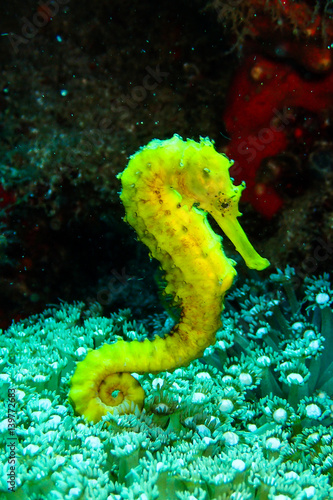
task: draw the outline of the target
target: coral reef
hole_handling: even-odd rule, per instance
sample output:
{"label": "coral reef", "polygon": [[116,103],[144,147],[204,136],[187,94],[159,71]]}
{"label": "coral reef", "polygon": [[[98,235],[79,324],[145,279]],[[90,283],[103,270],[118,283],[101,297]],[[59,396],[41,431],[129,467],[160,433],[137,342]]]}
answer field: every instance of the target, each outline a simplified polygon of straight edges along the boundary
{"label": "coral reef", "polygon": [[247,0],[243,1],[237,0],[211,0],[209,7],[214,8],[222,25],[229,28],[234,34],[235,41],[234,48],[247,51],[254,45],[260,46],[263,51],[279,57],[287,57],[294,60],[311,71],[320,72],[330,69],[332,65],[332,59],[330,45],[333,39],[333,31],[332,4],[330,0],[321,2],[313,2],[293,0]]}
{"label": "coral reef", "polygon": [[[4,329],[15,319],[41,311],[59,298],[69,301],[95,299],[100,289],[106,288],[113,267],[119,272],[124,267],[133,275],[128,262],[136,260],[135,270],[144,268],[144,261],[136,250],[132,234],[121,222],[122,210],[117,192],[121,188],[116,176],[125,166],[130,155],[154,137],[169,138],[175,130],[187,137],[197,138],[202,133],[218,139],[221,126],[220,109],[233,66],[223,68],[215,63],[224,45],[214,13],[201,13],[198,5],[189,12],[186,0],[171,2],[164,0],[152,8],[150,3],[118,0],[93,2],[83,0],[79,6],[73,2],[61,3],[58,14],[42,29],[29,28],[40,8],[35,0],[15,1],[4,5],[1,19],[0,54],[1,67],[0,78],[0,185],[8,192],[15,193],[16,202],[12,205],[2,236],[5,244],[1,248],[7,259],[1,259],[0,303],[2,307],[1,325]],[[9,34],[15,34],[26,40],[14,51]],[[126,307],[125,302],[112,304],[108,309]],[[119,253],[116,245],[121,239],[124,243]],[[71,274],[71,279],[65,281],[62,276]],[[216,48],[216,54],[211,53],[212,42]],[[32,35],[24,38],[22,30]]]}
{"label": "coral reef", "polygon": [[209,213],[235,246],[250,269],[264,270],[269,264],[268,260],[260,257],[249,242],[237,219],[239,215],[238,204],[244,185],[234,186],[229,177],[230,162],[226,156],[217,153],[211,140],[201,138],[200,143],[190,140],[184,141],[176,134],[170,139],[163,141],[155,139],[132,156],[126,169],[119,176],[122,182],[121,198],[126,212],[125,220],[135,229],[140,240],[148,246],[151,258],[157,259],[165,273],[164,279],[167,283],[164,294],[170,296],[175,306],[180,309],[180,320],[164,340],[158,336],[152,341],[135,342],[128,343],[119,341],[112,345],[105,344],[98,350],[89,352],[85,360],[79,363],[71,382],[70,398],[77,412],[94,422],[99,421],[107,412],[130,413],[137,406],[142,409],[144,394],[137,382],[128,372],[157,372],[185,366],[203,353],[204,349],[215,341],[215,333],[221,325],[224,296],[232,284],[235,275],[234,262],[224,254],[220,237],[213,232],[207,218]]}
{"label": "coral reef", "polygon": [[[301,285],[293,268],[273,273],[265,282],[254,277],[228,294],[223,330],[218,331],[216,344],[208,348],[201,359],[171,373],[136,375],[147,395],[143,411],[130,415],[109,415],[94,425],[75,415],[67,399],[69,381],[77,361],[83,359],[88,350],[118,339],[127,340],[151,338],[157,333],[166,335],[173,322],[165,313],[137,324],[128,309],[102,318],[99,304],[87,308],[83,303],[62,304],[14,324],[0,336],[1,368],[1,397],[7,399],[9,390],[15,405],[14,417],[8,420],[7,405],[1,407],[0,427],[1,441],[7,445],[1,457],[1,498],[16,500],[100,498],[107,500],[196,499],[299,500],[303,498],[321,500],[333,499],[333,432],[333,390],[332,365],[333,292],[327,275],[308,278]],[[16,478],[12,492],[7,490],[10,478],[9,461],[14,448]]]}
{"label": "coral reef", "polygon": [[[190,10],[186,1],[163,0],[151,8],[150,2],[121,0],[61,4],[56,17],[46,17],[47,24],[39,29],[30,25],[45,11],[33,0],[15,0],[4,4],[0,35],[0,153],[0,204],[10,208],[1,219],[0,264],[0,327],[7,328],[12,321],[41,311],[59,298],[67,302],[97,300],[108,287],[114,271],[119,274],[124,267],[133,280],[140,281],[148,264],[145,254],[135,243],[132,233],[121,221],[122,211],[117,192],[121,188],[116,176],[123,168],[129,156],[154,137],[167,138],[176,130],[183,136],[197,140],[200,134],[214,139],[217,151],[225,151],[230,142],[223,121],[223,110],[227,108],[232,75],[248,63],[249,53],[285,64],[300,73],[299,83],[313,81],[315,87],[328,76],[331,67],[326,63],[330,44],[331,2],[225,1],[208,10],[206,0],[195,0]],[[315,237],[333,243],[332,111],[313,112],[298,108],[287,110],[286,150],[276,156],[264,158],[254,182],[260,186],[261,199],[273,205],[276,195],[281,208],[268,223],[249,203],[239,206],[244,215],[244,227],[253,245],[276,266],[298,265],[311,256]],[[106,314],[127,306],[128,294],[106,293],[100,301]],[[240,120],[250,104],[246,101],[236,110]],[[318,263],[317,272],[322,273],[330,269],[326,263]],[[226,243],[227,254],[236,260],[231,247]],[[253,129],[261,111],[254,110]],[[238,39],[240,51],[229,51]],[[13,46],[14,34],[24,40]],[[272,87],[266,98],[277,97]],[[251,82],[257,90],[268,83],[262,84]],[[132,294],[131,306],[135,299],[140,309],[136,294]],[[323,67],[320,71],[313,69],[319,62]],[[146,296],[142,302],[153,304]],[[311,60],[311,68],[304,63]]]}
{"label": "coral reef", "polygon": [[230,86],[226,101],[226,108],[223,116],[230,143],[226,145],[225,152],[237,163],[232,172],[235,178],[245,180],[249,188],[245,198],[257,212],[269,219],[281,211],[282,207],[301,193],[309,180],[311,164],[307,157],[315,156],[317,148],[331,150],[332,98],[331,88],[333,79],[332,66],[333,20],[331,2],[283,1],[270,0],[226,1],[214,0],[208,5],[214,8],[226,33],[233,32],[235,40],[234,47],[239,49],[240,61]]}
{"label": "coral reef", "polygon": [[[258,179],[258,171],[264,159],[269,159],[279,154],[288,152],[288,145],[292,140],[302,142],[303,155],[310,154],[316,135],[312,134],[312,140],[299,123],[302,115],[304,121],[312,115],[318,117],[318,134],[330,136],[330,129],[327,122],[327,110],[333,107],[332,87],[333,83],[333,72],[316,79],[303,77],[298,70],[288,63],[273,60],[259,54],[251,54],[234,75],[234,82],[230,89],[227,107],[224,114],[225,125],[232,141],[226,148],[226,153],[236,162],[230,173],[237,181],[241,179],[245,181],[248,189],[245,193],[245,199],[251,203],[258,212],[270,218],[282,207],[283,199],[277,192],[276,187],[281,181],[283,167],[277,162],[266,165],[266,171],[271,172],[271,179]],[[295,184],[292,170],[290,161],[288,165],[288,181]],[[281,192],[288,193],[286,188]]]}

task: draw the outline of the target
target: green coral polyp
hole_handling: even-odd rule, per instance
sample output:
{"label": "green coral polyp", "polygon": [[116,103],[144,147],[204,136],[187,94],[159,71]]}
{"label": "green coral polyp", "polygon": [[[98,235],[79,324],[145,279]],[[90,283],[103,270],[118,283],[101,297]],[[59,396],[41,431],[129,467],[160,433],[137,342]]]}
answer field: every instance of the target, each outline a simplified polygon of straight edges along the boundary
{"label": "green coral polyp", "polygon": [[[300,385],[288,385],[279,380],[280,364],[290,361],[289,347],[296,341],[323,338],[324,347],[332,342],[333,316],[330,307],[323,308],[316,300],[322,279],[310,278],[294,297],[286,295],[286,282],[277,281],[271,275],[267,281],[250,281],[228,295],[224,329],[217,332],[217,343],[205,351],[203,361],[196,360],[188,366],[155,375],[148,373],[136,376],[147,395],[144,410],[121,416],[109,414],[96,424],[89,424],[81,417],[75,416],[67,400],[69,381],[80,355],[77,351],[92,349],[95,342],[109,342],[128,338],[128,333],[135,331],[144,337],[151,335],[149,328],[162,329],[165,322],[164,314],[142,322],[140,328],[132,321],[128,310],[113,314],[110,318],[102,318],[96,305],[88,309],[84,304],[62,305],[13,325],[0,336],[0,351],[4,358],[0,366],[2,398],[7,398],[8,386],[16,389],[16,493],[9,492],[6,478],[10,448],[0,456],[0,498],[27,500],[63,500],[76,497],[115,500],[123,498],[168,500],[172,498],[192,500],[194,495],[202,500],[234,499],[261,500],[282,498],[327,500],[333,498],[333,413],[331,355],[324,350],[314,350],[296,360],[308,369],[310,376]],[[275,309],[267,318],[268,334],[254,339],[249,335],[263,326],[263,317],[273,301]],[[0,404],[0,433],[5,442],[8,435],[7,407]],[[241,373],[249,374],[256,379],[256,386],[241,383]],[[167,413],[153,412],[155,403],[169,405]],[[37,388],[33,378],[41,373],[45,376],[41,389]],[[260,290],[260,306],[250,290]],[[221,349],[219,343],[227,339],[228,345]],[[298,306],[294,314],[290,299]]]}

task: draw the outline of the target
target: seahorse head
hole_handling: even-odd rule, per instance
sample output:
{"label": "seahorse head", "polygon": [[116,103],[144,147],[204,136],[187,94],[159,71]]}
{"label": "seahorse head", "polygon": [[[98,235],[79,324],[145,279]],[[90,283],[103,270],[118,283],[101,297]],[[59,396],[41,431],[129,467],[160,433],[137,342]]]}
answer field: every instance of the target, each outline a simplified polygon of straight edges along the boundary
{"label": "seahorse head", "polygon": [[169,143],[170,153],[174,150],[181,153],[178,163],[179,167],[174,170],[173,174],[176,178],[174,184],[181,193],[183,200],[188,206],[210,214],[215,220],[225,234],[233,243],[244,259],[248,267],[258,269],[265,269],[269,264],[268,260],[260,257],[249,242],[237,219],[241,214],[238,209],[238,203],[242,192],[245,188],[245,182],[235,187],[229,174],[229,168],[233,165],[233,161],[223,154],[217,152],[214,147],[214,143],[207,138],[201,138],[199,143],[190,139],[184,141],[178,135],[174,135],[169,141],[163,141]]}
{"label": "seahorse head", "polygon": [[218,153],[214,147],[214,143],[207,138],[201,138],[199,143],[188,139],[185,143],[181,164],[183,167],[182,175],[185,181],[184,185],[188,194],[189,198],[196,199],[201,208],[214,216],[215,212],[225,215],[236,217],[241,215],[238,210],[238,202],[242,192],[245,187],[245,182],[239,186],[234,186],[229,175],[229,168],[234,164],[226,155]]}

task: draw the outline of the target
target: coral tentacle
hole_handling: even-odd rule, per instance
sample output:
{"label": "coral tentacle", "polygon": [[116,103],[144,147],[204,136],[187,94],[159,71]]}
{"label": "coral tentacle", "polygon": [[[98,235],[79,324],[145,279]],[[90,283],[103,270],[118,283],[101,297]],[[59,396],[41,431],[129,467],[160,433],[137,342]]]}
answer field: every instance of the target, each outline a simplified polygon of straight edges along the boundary
{"label": "coral tentacle", "polygon": [[238,250],[249,267],[261,270],[268,266],[269,262],[258,255],[248,240],[238,221],[238,202],[245,185],[233,186],[228,170],[232,163],[226,156],[217,153],[211,141],[201,138],[200,143],[190,140],[184,141],[176,135],[168,141],[153,140],[131,157],[128,166],[119,176],[122,183],[121,199],[126,211],[125,219],[136,231],[140,240],[148,246],[151,256],[159,261],[165,273],[166,286],[165,293],[172,296],[176,305],[181,309],[180,321],[165,339],[158,337],[151,341],[120,341],[89,352],[85,360],[79,363],[72,379],[70,397],[78,413],[95,422],[108,412],[128,413],[134,411],[135,405],[142,409],[144,398],[144,392],[136,380],[129,373],[158,372],[188,365],[192,360],[201,356],[205,348],[215,342],[215,333],[221,326],[221,317],[224,295],[231,286],[235,275],[234,262],[225,255],[222,248],[222,239],[212,229],[207,219],[207,212],[213,217]]}

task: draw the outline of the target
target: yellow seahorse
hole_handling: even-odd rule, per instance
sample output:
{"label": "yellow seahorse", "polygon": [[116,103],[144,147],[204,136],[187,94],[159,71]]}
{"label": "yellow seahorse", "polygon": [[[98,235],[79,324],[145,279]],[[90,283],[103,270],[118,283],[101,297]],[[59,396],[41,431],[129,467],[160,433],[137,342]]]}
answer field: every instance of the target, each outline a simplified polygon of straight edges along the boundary
{"label": "yellow seahorse", "polygon": [[121,199],[126,211],[125,219],[136,231],[140,240],[148,246],[151,256],[159,261],[165,273],[166,286],[165,293],[171,295],[181,311],[180,321],[166,338],[157,337],[153,340],[127,342],[120,340],[112,344],[105,344],[99,349],[90,351],[84,360],[79,362],[71,382],[70,398],[79,414],[83,414],[90,421],[97,422],[108,412],[121,414],[133,412],[136,405],[141,409],[144,402],[144,391],[131,373],[158,372],[188,365],[192,360],[201,356],[206,347],[214,343],[216,331],[221,327],[221,317],[224,295],[231,286],[235,275],[234,262],[225,256],[222,248],[221,237],[214,233],[207,219],[208,212],[232,242],[250,268],[261,270],[269,265],[268,260],[260,257],[249,242],[237,219],[239,215],[238,202],[245,185],[233,186],[228,170],[232,163],[225,155],[216,152],[211,140],[201,138],[199,143],[192,140],[183,141],[177,134],[170,139],[162,141],[155,139],[131,157],[127,167],[119,176],[122,183]]}

